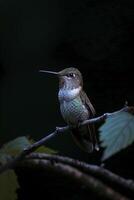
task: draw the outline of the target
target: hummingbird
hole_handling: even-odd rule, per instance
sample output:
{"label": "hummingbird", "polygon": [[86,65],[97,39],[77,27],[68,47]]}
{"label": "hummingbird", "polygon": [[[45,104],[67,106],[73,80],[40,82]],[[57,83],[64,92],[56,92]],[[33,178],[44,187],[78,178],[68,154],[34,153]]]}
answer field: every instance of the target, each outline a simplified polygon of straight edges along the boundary
{"label": "hummingbird", "polygon": [[74,139],[78,146],[86,152],[90,153],[94,151],[95,150],[99,151],[99,146],[98,144],[94,125],[88,124],[89,125],[80,126],[80,123],[91,118],[95,116],[95,110],[88,97],[84,91],[83,88],[83,78],[81,73],[77,68],[69,67],[71,68],[66,68],[58,72],[39,70],[40,72],[47,73],[55,75],[59,78],[59,86],[58,97],[60,105],[60,108],[61,114],[64,120],[71,128],[71,132]]}

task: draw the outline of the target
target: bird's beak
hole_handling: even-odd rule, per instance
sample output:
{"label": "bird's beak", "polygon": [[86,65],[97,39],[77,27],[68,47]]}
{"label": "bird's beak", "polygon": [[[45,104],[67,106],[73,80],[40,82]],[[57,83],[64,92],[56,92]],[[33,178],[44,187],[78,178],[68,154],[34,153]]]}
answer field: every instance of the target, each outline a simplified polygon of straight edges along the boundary
{"label": "bird's beak", "polygon": [[60,75],[59,74],[58,72],[49,71],[43,70],[39,70],[39,72],[43,73],[47,73],[56,75]]}

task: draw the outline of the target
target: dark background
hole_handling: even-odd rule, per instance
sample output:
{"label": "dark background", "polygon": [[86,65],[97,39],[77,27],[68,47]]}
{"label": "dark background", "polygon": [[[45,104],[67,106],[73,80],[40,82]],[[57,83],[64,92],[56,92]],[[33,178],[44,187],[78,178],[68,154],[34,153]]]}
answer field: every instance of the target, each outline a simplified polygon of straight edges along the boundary
{"label": "dark background", "polygon": [[[7,141],[22,135],[28,135],[35,139],[39,139],[52,132],[56,126],[60,126],[65,124],[60,115],[57,96],[58,86],[58,80],[50,75],[40,74],[37,70],[42,69],[58,71],[67,67],[76,67],[82,72],[84,79],[84,88],[96,109],[98,115],[106,112],[110,112],[122,108],[126,100],[132,106],[134,97],[133,92],[133,74],[132,69],[134,62],[134,58],[133,54],[134,48],[133,37],[134,31],[133,0],[108,1],[90,0],[65,1],[61,0],[32,1],[28,0],[19,1],[15,0],[11,1],[0,1],[0,63],[1,67],[0,71],[1,85],[1,114],[0,143]],[[100,159],[101,153],[90,155],[81,152],[74,143],[70,135],[68,134],[53,139],[46,145],[56,150],[61,154],[94,163],[100,163]],[[131,147],[123,151],[107,162],[107,167],[120,174],[127,177],[134,177],[132,164],[133,154],[133,148]]]}

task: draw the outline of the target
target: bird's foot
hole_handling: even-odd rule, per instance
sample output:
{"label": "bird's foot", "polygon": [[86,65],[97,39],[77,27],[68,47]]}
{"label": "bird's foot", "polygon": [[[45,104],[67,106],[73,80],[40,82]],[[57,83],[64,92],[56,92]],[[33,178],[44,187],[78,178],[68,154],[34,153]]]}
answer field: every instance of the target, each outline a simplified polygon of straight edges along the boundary
{"label": "bird's foot", "polygon": [[94,147],[96,151],[99,151],[100,149],[99,145],[97,144],[96,143]]}

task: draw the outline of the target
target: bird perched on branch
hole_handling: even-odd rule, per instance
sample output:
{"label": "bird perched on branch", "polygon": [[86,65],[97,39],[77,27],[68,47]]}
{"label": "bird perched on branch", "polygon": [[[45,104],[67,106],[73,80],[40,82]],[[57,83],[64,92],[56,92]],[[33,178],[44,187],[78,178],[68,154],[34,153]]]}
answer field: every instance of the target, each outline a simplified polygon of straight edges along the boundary
{"label": "bird perched on branch", "polygon": [[91,118],[95,116],[95,110],[89,99],[83,89],[83,78],[81,72],[76,68],[74,68],[70,67],[72,68],[67,68],[61,71],[57,72],[50,71],[40,70],[40,72],[49,73],[55,75],[59,78],[59,88],[58,97],[60,105],[60,109],[62,116],[67,124],[71,127],[72,133],[74,139],[78,145],[80,147],[85,151],[89,153],[93,152],[94,149],[99,151],[99,148],[96,136],[94,125],[91,125],[79,126],[80,123]]}

